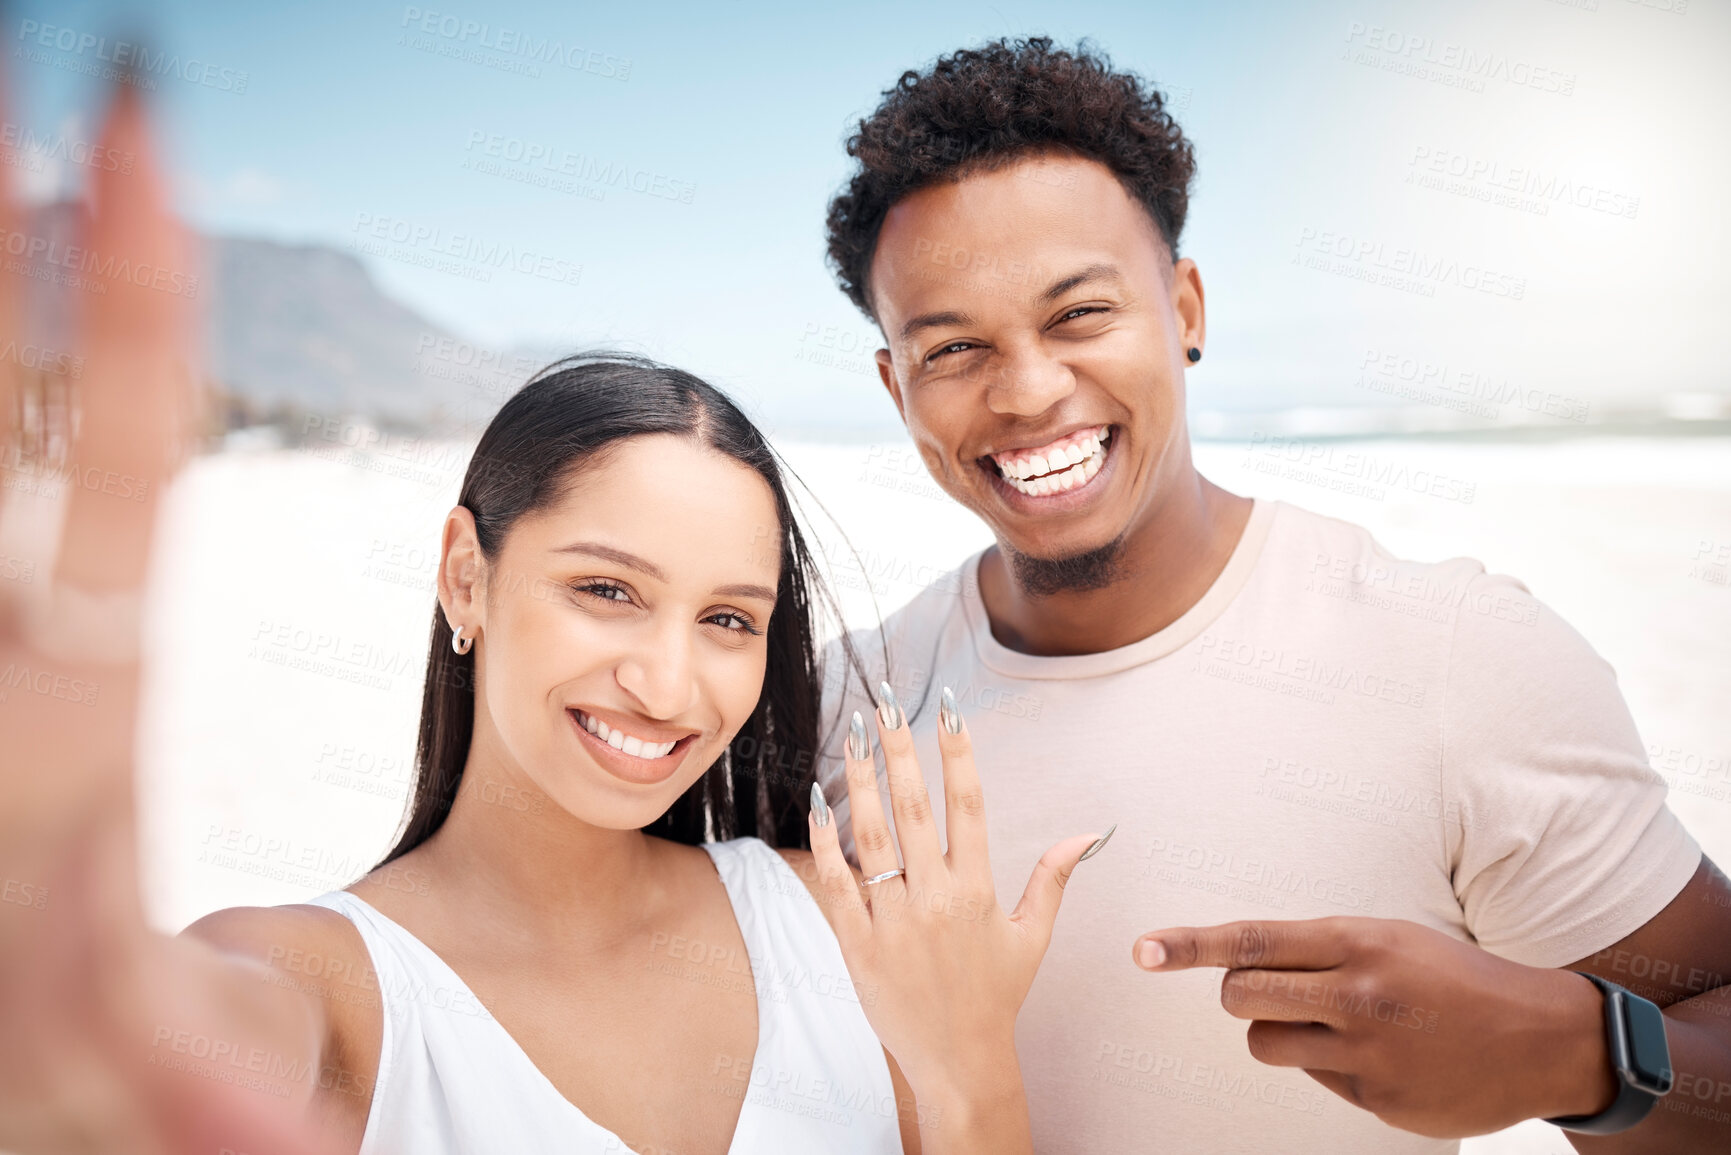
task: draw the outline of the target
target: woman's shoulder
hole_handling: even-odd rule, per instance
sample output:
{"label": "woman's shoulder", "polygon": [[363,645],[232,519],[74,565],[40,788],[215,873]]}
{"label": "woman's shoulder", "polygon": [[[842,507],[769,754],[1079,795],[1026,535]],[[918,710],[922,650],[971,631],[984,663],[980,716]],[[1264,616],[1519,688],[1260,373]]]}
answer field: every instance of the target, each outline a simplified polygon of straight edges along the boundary
{"label": "woman's shoulder", "polygon": [[704,843],[701,847],[725,878],[731,872],[737,872],[737,876],[765,876],[785,878],[784,865],[803,882],[807,891],[816,899],[820,893],[816,863],[809,849],[774,847],[754,836],[742,836],[727,840]]}
{"label": "woman's shoulder", "polygon": [[795,875],[799,877],[814,898],[820,895],[816,862],[813,854],[809,849],[789,848],[774,848],[774,853],[778,854]]}
{"label": "woman's shoulder", "polygon": [[377,1033],[381,1007],[376,998],[342,998],[347,988],[358,984],[376,993],[377,982],[369,947],[359,928],[339,910],[309,903],[267,907],[236,907],[219,910],[197,920],[181,931],[182,936],[203,942],[221,954],[257,964],[274,987],[307,995],[324,1006],[328,1027],[338,1034],[367,1037]]}
{"label": "woman's shoulder", "polygon": [[[794,875],[799,878],[833,930],[834,926],[834,899],[823,883],[820,868],[813,853],[809,849],[787,848],[778,848],[773,852],[780,856]],[[858,871],[848,866],[857,884],[860,877]]]}
{"label": "woman's shoulder", "polygon": [[[823,884],[819,866],[809,848],[773,847],[756,837],[745,836],[701,845],[725,881],[731,879],[730,888],[745,888],[761,903],[767,896],[773,903],[800,896],[813,900],[833,930],[832,906],[834,901]],[[861,876],[854,870],[855,881]]]}
{"label": "woman's shoulder", "polygon": [[[819,868],[812,850],[801,848],[776,848],[774,852],[780,856],[815,892],[819,884]],[[849,864],[845,864],[857,883],[862,876],[858,870]]]}
{"label": "woman's shoulder", "polygon": [[[320,1069],[333,1068],[370,1086],[376,1077],[383,1036],[383,1006],[368,947],[357,927],[339,911],[310,903],[269,907],[237,907],[221,909],[194,921],[180,935],[204,944],[225,957],[247,964],[281,996],[269,1002],[285,1015],[310,1014],[318,1035]],[[333,1100],[351,1108],[356,1100],[350,1095],[333,1096]],[[359,1098],[359,1103],[370,1103],[370,1095]],[[364,1124],[365,1106],[358,1117]]]}
{"label": "woman's shoulder", "polygon": [[225,954],[250,958],[276,969],[291,969],[309,955],[328,960],[367,959],[365,943],[352,923],[338,911],[320,905],[294,904],[271,907],[234,907],[221,909],[197,919],[179,932],[184,936],[202,941]]}
{"label": "woman's shoulder", "polygon": [[786,847],[773,847],[757,837],[746,836],[724,841],[708,843],[702,846],[719,865],[720,860],[741,860],[748,871],[781,875],[781,867],[776,862],[777,858],[802,881],[813,897],[817,897],[820,889],[815,858],[809,849]]}

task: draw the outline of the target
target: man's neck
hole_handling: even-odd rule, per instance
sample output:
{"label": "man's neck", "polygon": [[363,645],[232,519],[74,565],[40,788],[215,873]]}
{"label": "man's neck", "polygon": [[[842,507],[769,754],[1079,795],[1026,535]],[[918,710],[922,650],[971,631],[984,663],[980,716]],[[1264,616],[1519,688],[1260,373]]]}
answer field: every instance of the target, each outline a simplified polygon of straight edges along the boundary
{"label": "man's neck", "polygon": [[980,592],[994,637],[1009,649],[1040,656],[1075,655],[1113,650],[1152,635],[1177,620],[1203,597],[1227,564],[1245,529],[1254,502],[1224,491],[1190,469],[1183,486],[1167,495],[1127,536],[1116,568],[1121,576],[1102,588],[1037,596],[1023,590],[1000,548],[991,549],[980,563]]}

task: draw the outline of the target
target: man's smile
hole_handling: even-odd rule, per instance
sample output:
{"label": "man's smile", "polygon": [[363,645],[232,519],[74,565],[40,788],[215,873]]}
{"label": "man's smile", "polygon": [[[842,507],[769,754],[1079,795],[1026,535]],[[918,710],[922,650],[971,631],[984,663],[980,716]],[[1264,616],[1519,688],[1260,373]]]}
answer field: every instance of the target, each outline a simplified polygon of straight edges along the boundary
{"label": "man's smile", "polygon": [[1092,484],[1108,462],[1114,442],[1114,427],[1106,423],[1078,428],[1038,446],[991,451],[977,459],[982,470],[993,479],[995,489],[1019,509],[1049,511],[1074,509],[1083,499],[1080,491],[1097,489]]}

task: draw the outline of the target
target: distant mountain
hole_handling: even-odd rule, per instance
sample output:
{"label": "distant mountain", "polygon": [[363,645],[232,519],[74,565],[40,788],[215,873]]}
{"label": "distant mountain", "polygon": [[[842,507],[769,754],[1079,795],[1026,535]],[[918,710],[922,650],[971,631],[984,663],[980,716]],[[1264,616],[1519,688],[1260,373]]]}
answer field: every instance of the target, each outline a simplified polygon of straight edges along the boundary
{"label": "distant mountain", "polygon": [[287,245],[263,240],[218,237],[206,240],[207,281],[201,295],[207,304],[207,372],[229,392],[264,410],[295,408],[335,414],[361,414],[407,422],[435,421],[459,415],[473,401],[469,390],[425,371],[438,363],[422,353],[458,345],[456,337],[383,293],[355,256],[316,244]]}
{"label": "distant mountain", "polygon": [[[227,409],[225,425],[276,423],[291,431],[308,415],[363,416],[390,426],[430,429],[472,426],[485,420],[540,362],[514,350],[489,350],[473,345],[385,294],[358,257],[334,247],[235,237],[204,237],[197,299],[203,312],[205,372]],[[58,285],[46,291],[46,307],[30,320],[33,331],[53,348],[68,348],[74,287]],[[63,245],[75,243],[82,206],[63,202],[37,209],[31,231]]]}

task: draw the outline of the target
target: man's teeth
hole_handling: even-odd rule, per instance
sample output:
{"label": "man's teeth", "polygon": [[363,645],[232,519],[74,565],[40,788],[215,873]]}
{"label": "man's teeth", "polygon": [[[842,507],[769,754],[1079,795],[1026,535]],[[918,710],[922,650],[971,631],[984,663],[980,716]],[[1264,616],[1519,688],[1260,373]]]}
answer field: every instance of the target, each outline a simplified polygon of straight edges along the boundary
{"label": "man's teeth", "polygon": [[1005,481],[1019,492],[1032,496],[1043,496],[1067,491],[1085,483],[1097,473],[1105,459],[1109,426],[1101,425],[1036,452],[993,456]]}
{"label": "man's teeth", "polygon": [[627,735],[578,710],[578,716],[585,729],[613,747],[633,756],[649,759],[662,757],[670,753],[677,742],[651,742]]}

